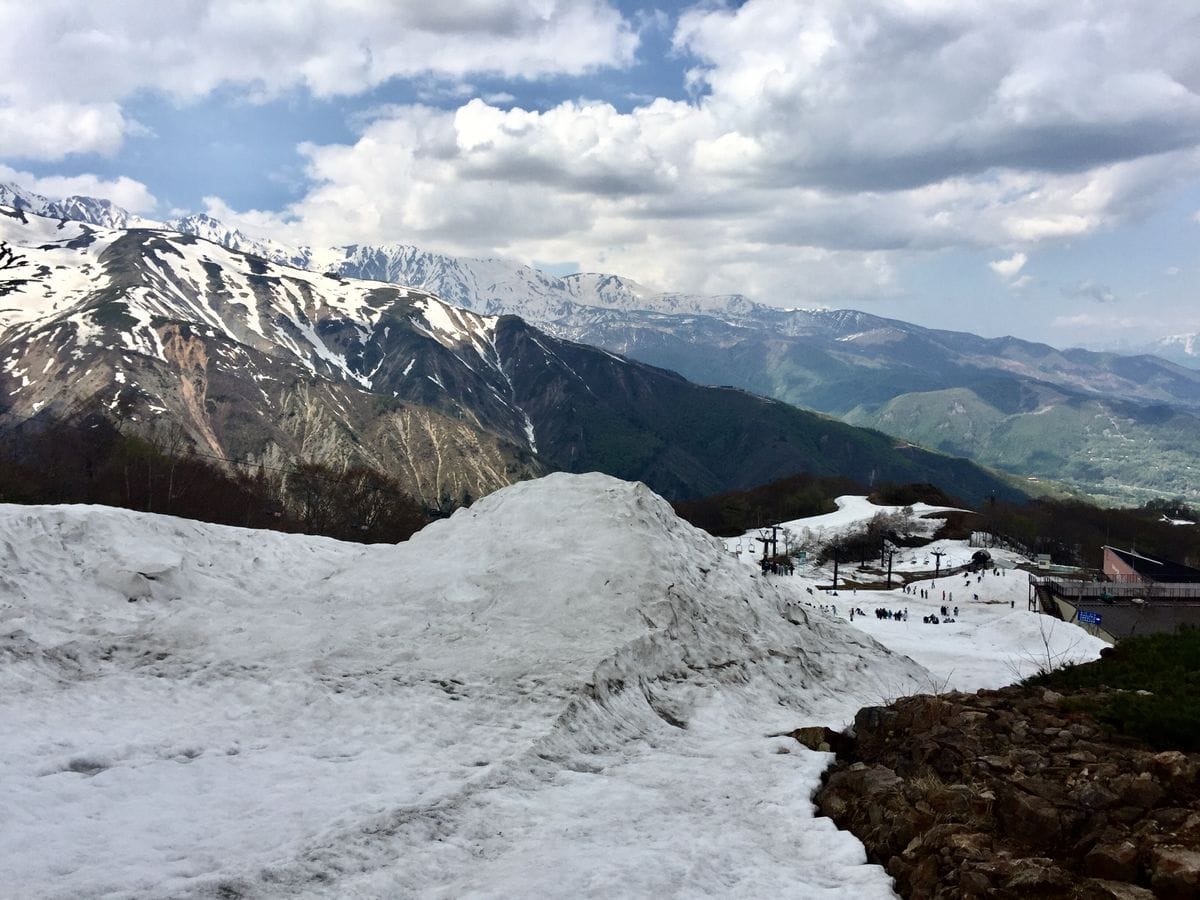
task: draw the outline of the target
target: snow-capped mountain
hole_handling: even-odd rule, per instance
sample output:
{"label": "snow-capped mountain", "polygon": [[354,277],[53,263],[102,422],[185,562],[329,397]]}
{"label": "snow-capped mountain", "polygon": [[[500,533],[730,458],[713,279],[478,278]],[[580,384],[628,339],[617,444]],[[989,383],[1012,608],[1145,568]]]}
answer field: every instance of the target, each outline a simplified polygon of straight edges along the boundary
{"label": "snow-capped mountain", "polygon": [[12,183],[0,183],[0,205],[28,211],[39,216],[63,220],[78,221],[107,228],[121,228],[157,225],[157,223],[128,212],[107,199],[73,196],[60,200],[55,200],[27,191]]}
{"label": "snow-capped mountain", "polygon": [[[198,447],[217,457],[271,463],[301,458],[344,463],[353,460],[400,473],[416,495],[432,504],[480,495],[537,470],[527,416],[517,407],[495,348],[497,320],[453,309],[424,293],[365,282],[349,282],[271,264],[186,235],[152,229],[112,230],[18,213],[0,215],[0,341],[7,407],[12,414],[67,417],[100,408],[154,431],[173,423],[183,427]],[[467,416],[447,391],[467,389],[478,395]],[[473,367],[460,361],[468,352],[476,359]]]}
{"label": "snow-capped mountain", "polygon": [[667,496],[686,497],[759,484],[799,471],[843,475],[859,480],[930,481],[969,499],[1013,490],[972,465],[911,448],[897,449],[889,438],[736,390],[699,387],[676,375],[551,336],[512,316],[490,316],[453,306],[422,290],[281,266],[190,235],[153,228],[113,229],[0,209],[0,386],[12,415],[78,416],[97,409],[150,433],[176,425],[211,456],[274,464],[297,460],[374,466],[401,478],[425,503],[448,506],[540,471],[597,469],[648,483]]}
{"label": "snow-capped mountain", "polygon": [[[1139,359],[1134,371],[1123,371],[1120,354],[1057,349],[1017,338],[985,339],[972,334],[931,329],[855,310],[785,309],[757,303],[740,294],[714,296],[654,291],[617,274],[581,273],[558,277],[508,259],[448,256],[405,244],[293,247],[268,239],[252,238],[202,213],[159,224],[129,214],[105,200],[82,197],[53,201],[9,184],[0,184],[0,203],[52,218],[72,219],[106,227],[153,227],[190,234],[283,265],[317,272],[397,284],[427,291],[454,305],[489,315],[513,314],[565,336],[582,334],[611,350],[616,343],[636,357],[644,344],[656,342],[649,334],[674,333],[686,341],[697,337],[687,329],[701,316],[717,318],[728,343],[741,341],[747,334],[809,339],[811,344],[852,357],[863,347],[876,365],[898,349],[898,364],[926,358],[930,368],[1001,372],[1048,381],[1060,387],[1141,401],[1186,403],[1200,408],[1200,377]],[[1195,334],[1166,337],[1157,345],[1192,359],[1200,348]],[[600,309],[625,315],[601,315]],[[629,335],[645,332],[639,341]]]}
{"label": "snow-capped mountain", "polygon": [[[344,278],[364,278],[411,287],[486,316],[515,314],[546,332],[678,372],[698,383],[734,386],[883,430],[902,439],[966,456],[1017,475],[1066,482],[1081,491],[1120,502],[1140,501],[1152,496],[1198,496],[1191,473],[1200,460],[1200,370],[1168,361],[1164,356],[1186,363],[1196,343],[1184,335],[1151,349],[1159,356],[1065,350],[1013,338],[986,339],[971,334],[930,329],[853,310],[786,310],[757,304],[740,295],[715,297],[655,292],[617,275],[579,274],[559,278],[508,260],[453,257],[402,244],[295,248],[249,237],[202,214],[178,220],[167,227],[287,266]],[[9,186],[0,196],[58,218],[68,213],[102,224],[121,220],[121,212],[105,202],[76,197],[58,204]],[[1055,434],[1053,453],[1042,445]]]}
{"label": "snow-capped mountain", "polygon": [[579,307],[624,310],[654,310],[692,314],[747,315],[760,307],[740,295],[711,297],[702,295],[652,292],[632,281],[612,275],[578,274],[560,278],[506,259],[447,256],[402,243],[373,246],[352,244],[333,247],[289,246],[273,240],[252,238],[206,214],[193,214],[169,221],[154,221],[129,214],[107,200],[74,196],[58,202],[11,184],[0,184],[0,204],[51,218],[74,220],[110,228],[149,227],[189,234],[282,265],[351,278],[388,282],[425,290],[454,305],[489,315],[512,314],[538,324],[570,319]]}
{"label": "snow-capped mountain", "polygon": [[[108,227],[126,227],[122,222],[186,233],[283,265],[346,277],[388,282],[427,291],[452,304],[487,315],[513,314],[556,334],[671,368],[702,382],[733,384],[836,414],[893,397],[923,384],[957,388],[966,380],[996,376],[1040,381],[1070,392],[1134,402],[1164,403],[1200,410],[1200,374],[1150,357],[1062,349],[1014,338],[985,339],[972,334],[931,329],[854,310],[783,309],[754,302],[740,294],[713,296],[653,291],[619,275],[586,273],[557,277],[507,259],[447,256],[404,244],[290,247],[271,240],[253,239],[207,215],[192,215],[167,223],[152,223],[129,215],[107,201],[76,197],[54,202],[13,185],[0,185],[0,203],[51,217],[74,219]],[[816,358],[801,378],[780,377],[775,361],[793,349]],[[1160,342],[1164,351],[1191,358],[1197,344],[1193,336],[1179,335]],[[846,390],[849,381],[861,382],[867,375],[869,396]],[[763,360],[739,376],[751,354]],[[737,353],[752,345],[752,353]]]}

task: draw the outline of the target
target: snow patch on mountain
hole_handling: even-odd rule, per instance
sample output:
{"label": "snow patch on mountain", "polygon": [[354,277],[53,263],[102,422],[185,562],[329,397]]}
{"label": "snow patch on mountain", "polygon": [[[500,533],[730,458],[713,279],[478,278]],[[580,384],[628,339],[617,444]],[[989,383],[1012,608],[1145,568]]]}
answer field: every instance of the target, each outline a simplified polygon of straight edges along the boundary
{"label": "snow patch on mountain", "polygon": [[425,331],[449,349],[454,350],[464,345],[470,345],[486,361],[490,362],[486,351],[489,347],[494,351],[495,329],[498,317],[478,315],[443,302],[433,297],[426,297],[414,302],[414,307],[420,311]]}
{"label": "snow patch on mountain", "polygon": [[[285,352],[310,373],[330,372],[365,388],[371,387],[371,377],[322,334],[322,323],[336,320],[359,348],[368,341],[385,311],[398,300],[414,299],[414,324],[457,355],[463,347],[471,347],[487,366],[500,368],[494,340],[496,317],[478,315],[390,283],[334,279],[317,273],[267,261],[177,232],[152,229],[117,230],[73,222],[62,223],[30,213],[0,216],[0,246],[6,254],[0,273],[0,336],[7,338],[35,332],[58,320],[70,326],[65,338],[86,345],[129,350],[162,360],[166,353],[157,329],[162,320],[202,323],[232,341]],[[112,299],[105,287],[121,284],[118,299]],[[123,251],[130,241],[138,245],[136,254]]]}
{"label": "snow patch on mountain", "polygon": [[256,239],[206,214],[192,214],[167,222],[155,222],[128,213],[105,200],[75,197],[56,202],[9,184],[0,186],[0,206],[12,206],[56,219],[73,218],[109,228],[148,227],[183,233],[279,264],[336,276],[398,284],[427,291],[454,305],[489,315],[514,314],[534,323],[547,324],[574,315],[578,307],[734,316],[750,315],[761,307],[742,295],[717,296],[654,292],[633,281],[613,275],[582,273],[559,278],[513,260],[449,256],[398,243],[375,246],[354,244],[335,247],[289,246],[270,239]]}

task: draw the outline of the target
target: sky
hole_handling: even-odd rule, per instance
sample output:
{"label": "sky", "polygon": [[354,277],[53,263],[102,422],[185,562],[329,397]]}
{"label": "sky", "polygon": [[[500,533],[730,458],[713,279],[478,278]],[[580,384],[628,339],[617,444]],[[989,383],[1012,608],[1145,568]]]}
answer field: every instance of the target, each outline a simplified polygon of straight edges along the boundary
{"label": "sky", "polygon": [[79,3],[72,0],[0,0],[0,178],[50,196],[101,195],[148,217],[206,211],[251,234],[294,243],[405,243],[452,254],[507,257],[560,274],[588,270],[621,274],[654,289],[747,296],[775,306],[853,308],[936,327],[1042,340],[1060,346],[1123,347],[1200,327],[1200,8],[1191,0],[758,0],[648,5],[637,0],[262,0]]}

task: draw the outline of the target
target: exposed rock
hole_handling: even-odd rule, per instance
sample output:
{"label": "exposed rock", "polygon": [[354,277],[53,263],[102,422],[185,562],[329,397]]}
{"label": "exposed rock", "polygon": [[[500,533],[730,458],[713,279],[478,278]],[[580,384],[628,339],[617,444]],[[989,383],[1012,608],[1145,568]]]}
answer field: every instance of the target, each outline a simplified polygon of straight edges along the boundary
{"label": "exposed rock", "polygon": [[1116,843],[1098,843],[1087,854],[1084,861],[1084,867],[1087,874],[1100,878],[1115,881],[1133,882],[1137,874],[1138,848],[1131,842],[1127,840]]}
{"label": "exposed rock", "polygon": [[823,726],[813,726],[797,729],[789,734],[797,741],[810,749],[822,752],[844,753],[852,743],[845,735]]}
{"label": "exposed rock", "polygon": [[811,739],[838,752],[839,759],[814,799],[820,811],[864,841],[870,860],[885,866],[902,896],[925,898],[1004,898],[1059,897],[1093,900],[1200,897],[1200,754],[1156,753],[1124,739],[1107,738],[1102,727],[1056,692],[1015,687],[997,691],[904,698],[890,706],[863,708],[855,719],[854,734],[840,743],[819,729],[800,729]]}
{"label": "exposed rock", "polygon": [[1129,883],[1098,880],[1093,879],[1083,885],[1078,896],[1080,900],[1153,900],[1155,894],[1150,890]]}
{"label": "exposed rock", "polygon": [[1061,824],[1056,806],[1051,802],[1017,789],[1006,789],[999,794],[996,810],[997,819],[1006,830],[1013,833],[1023,833],[1028,841],[1037,846],[1044,846],[1054,842],[1059,833]]}
{"label": "exposed rock", "polygon": [[1156,847],[1150,854],[1149,866],[1151,884],[1156,894],[1163,897],[1184,899],[1200,897],[1200,853],[1196,849],[1177,846]]}

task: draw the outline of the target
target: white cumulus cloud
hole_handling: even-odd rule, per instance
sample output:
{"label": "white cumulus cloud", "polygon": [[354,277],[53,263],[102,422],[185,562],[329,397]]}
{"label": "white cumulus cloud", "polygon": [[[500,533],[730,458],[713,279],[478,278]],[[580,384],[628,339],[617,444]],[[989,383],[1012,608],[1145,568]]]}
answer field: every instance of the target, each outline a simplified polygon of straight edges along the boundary
{"label": "white cumulus cloud", "polygon": [[50,161],[60,160],[70,153],[93,153],[108,156],[116,152],[133,126],[125,117],[116,102],[85,104],[70,102],[31,103],[27,105],[6,103],[0,90],[0,152],[7,158],[26,158]]}
{"label": "white cumulus cloud", "polygon": [[1005,279],[1012,279],[1023,268],[1027,261],[1027,255],[1022,252],[1018,252],[1006,259],[993,261],[988,264],[992,270]]}
{"label": "white cumulus cloud", "polygon": [[525,79],[631,64],[638,41],[635,27],[605,0],[459,0],[453,3],[432,3],[427,0],[267,0],[251,3],[240,0],[115,0],[98,5],[72,0],[40,0],[36,3],[0,3],[0,131],[4,156],[55,159],[72,152],[111,152],[119,145],[124,129],[121,105],[138,91],[161,92],[184,104],[224,87],[259,101],[299,87],[321,97],[356,95],[396,78],[439,77],[458,82],[475,72]]}
{"label": "white cumulus cloud", "polygon": [[403,240],[463,253],[501,253],[523,259],[572,259],[589,269],[619,271],[646,283],[688,290],[746,291],[780,304],[842,302],[895,289],[897,268],[913,254],[953,247],[1022,246],[1026,249],[991,266],[1015,287],[1030,247],[1079,237],[1143,215],[1161,199],[1200,176],[1200,68],[1180,5],[1154,0],[1135,15],[1119,0],[1041,4],[1001,0],[996,5],[820,0],[789,4],[752,0],[736,8],[699,6],[681,15],[674,46],[692,59],[693,100],[647,99],[624,111],[602,102],[568,101],[539,111],[474,98],[453,110],[401,105],[377,110],[352,143],[303,147],[311,190],[285,214],[290,228],[318,242]]}
{"label": "white cumulus cloud", "polygon": [[[111,148],[126,128],[120,104],[138,90],[161,90],[184,103],[219,87],[262,98],[300,87],[321,96],[356,94],[398,77],[412,78],[438,107],[416,104],[381,106],[353,119],[358,134],[346,143],[301,145],[308,185],[302,198],[284,211],[236,211],[210,203],[246,226],[313,243],[406,241],[452,252],[577,261],[586,269],[621,272],[649,285],[710,292],[742,291],[779,304],[842,303],[895,291],[906,260],[950,248],[1023,248],[990,267],[1013,287],[1029,285],[1025,255],[1143,217],[1200,177],[1200,66],[1193,10],[1173,0],[1097,0],[961,2],[914,0],[814,0],[694,6],[676,20],[673,46],[689,63],[689,100],[648,97],[627,108],[580,98],[529,110],[501,90],[490,101],[465,97],[482,72],[523,80],[632,64],[638,27],[602,0],[468,0],[462,4],[218,0],[157,4],[125,2],[88,5],[49,0],[22,11],[0,11],[0,101],[16,109],[54,102],[109,109],[109,126],[66,137],[64,146]],[[55,143],[28,123],[18,141],[33,149]],[[87,58],[86,76],[71,61]]]}

